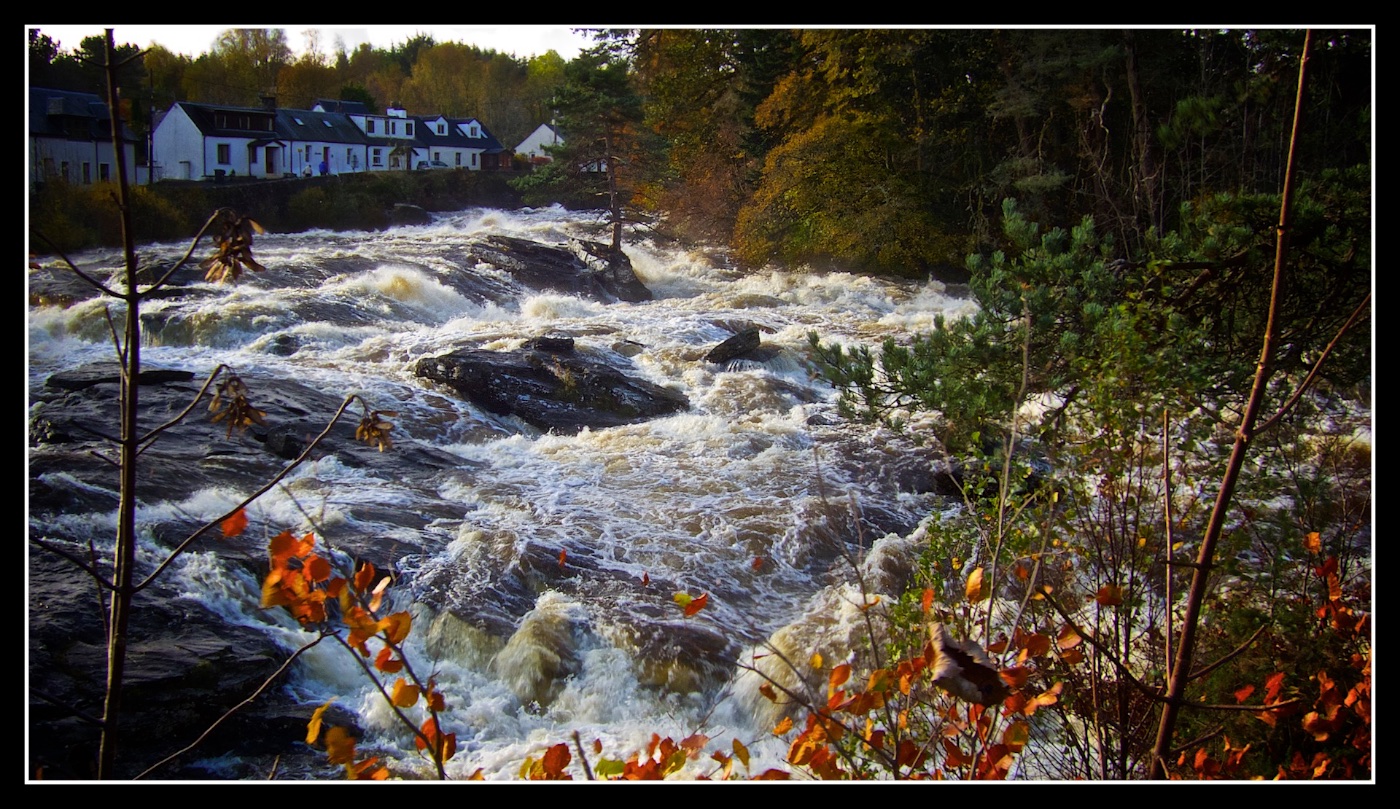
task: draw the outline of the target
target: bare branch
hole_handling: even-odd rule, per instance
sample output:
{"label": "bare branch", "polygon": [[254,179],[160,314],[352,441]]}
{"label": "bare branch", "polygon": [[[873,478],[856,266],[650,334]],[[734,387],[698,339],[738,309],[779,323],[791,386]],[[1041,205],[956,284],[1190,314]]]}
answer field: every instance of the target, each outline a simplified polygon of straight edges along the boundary
{"label": "bare branch", "polygon": [[280,472],[259,489],[221,516],[205,524],[174,548],[166,558],[142,582],[135,586],[134,591],[138,592],[148,586],[192,543],[274,487],[289,474],[303,463],[325,438],[344,413],[351,403],[359,399],[358,394],[351,394],[342,403],[340,407],[320,434],[309,443],[307,447]]}

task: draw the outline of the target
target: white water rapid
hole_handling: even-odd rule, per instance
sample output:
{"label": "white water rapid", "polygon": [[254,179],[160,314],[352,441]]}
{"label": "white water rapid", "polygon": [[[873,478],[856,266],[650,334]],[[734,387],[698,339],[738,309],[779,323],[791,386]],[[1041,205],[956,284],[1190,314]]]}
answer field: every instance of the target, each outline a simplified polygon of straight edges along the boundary
{"label": "white water rapid", "polygon": [[[449,701],[443,724],[459,741],[448,776],[514,779],[522,762],[578,732],[586,745],[598,738],[609,758],[626,758],[657,733],[677,740],[702,731],[725,751],[734,737],[753,747],[753,772],[781,764],[786,748],[733,665],[777,633],[791,655],[844,655],[831,639],[857,610],[850,559],[892,552],[943,501],[900,477],[922,450],[910,437],[844,421],[835,414],[835,395],[808,359],[808,333],[853,346],[932,329],[936,315],[964,316],[974,305],[935,282],[900,282],[839,273],[737,272],[712,253],[681,251],[635,239],[624,248],[654,301],[606,304],[520,288],[509,300],[481,301],[454,282],[468,273],[515,288],[507,272],[465,261],[467,243],[493,233],[556,245],[586,233],[582,216],[554,208],[510,212],[480,209],[440,215],[429,225],[370,231],[260,235],[252,252],[267,269],[226,285],[195,283],[189,294],[150,302],[142,366],[189,370],[200,380],[221,363],[246,376],[289,377],[338,397],[356,391],[377,408],[395,411],[392,453],[423,447],[460,459],[460,467],[427,481],[405,481],[329,453],[253,504],[245,552],[280,530],[317,531],[317,544],[333,548],[353,538],[399,572],[393,606],[417,611],[407,653],[420,672],[431,672]],[[690,409],[648,422],[572,435],[544,434],[516,420],[491,415],[413,374],[417,361],[463,347],[509,349],[545,332],[569,334],[579,345],[609,351],[628,374],[685,393]],[[432,777],[431,770],[346,650],[325,642],[300,660],[290,686],[310,711],[331,698],[360,715],[362,751],[376,751],[406,777]],[[197,545],[171,573],[181,590],[229,622],[269,633],[290,651],[308,638],[282,611],[259,608],[259,583],[213,540]],[[28,382],[37,388],[53,373],[114,358],[100,301],[29,307]],[[216,517],[247,493],[230,484],[167,501],[145,496],[139,520]],[[746,322],[758,325],[772,359],[713,365],[704,354]],[[94,250],[71,257],[85,270],[115,272],[119,254]],[[110,533],[114,512],[62,515],[67,522]],[[687,618],[672,598],[676,592],[709,596],[706,608]],[[187,244],[142,245],[149,258],[173,261]],[[674,777],[690,779],[715,767],[705,755]],[[62,533],[59,526],[30,519],[30,534]]]}

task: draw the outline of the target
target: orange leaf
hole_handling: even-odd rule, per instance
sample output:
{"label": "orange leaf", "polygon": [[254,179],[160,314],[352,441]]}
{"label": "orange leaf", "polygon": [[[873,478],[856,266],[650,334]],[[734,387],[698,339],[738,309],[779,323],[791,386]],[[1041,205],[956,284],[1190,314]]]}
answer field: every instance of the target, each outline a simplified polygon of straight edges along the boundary
{"label": "orange leaf", "polygon": [[306,569],[306,574],[311,581],[316,582],[324,581],[329,578],[333,570],[329,562],[323,558],[318,556],[314,556],[307,560]]}
{"label": "orange leaf", "polygon": [[684,608],[684,615],[688,617],[696,614],[706,606],[708,598],[708,592],[698,597],[691,600]]}
{"label": "orange leaf", "polygon": [[328,760],[333,764],[350,764],[354,761],[355,745],[355,740],[344,727],[335,726],[327,730],[325,738]]}
{"label": "orange leaf", "polygon": [[788,732],[793,726],[793,719],[789,716],[785,716],[773,730],[773,735],[780,736]]}
{"label": "orange leaf", "polygon": [[376,658],[375,665],[376,669],[388,673],[396,673],[402,670],[404,666],[403,661],[392,658],[392,649],[386,645],[379,653]]}
{"label": "orange leaf", "polygon": [[563,548],[560,552],[558,559],[558,563],[560,568],[565,567],[566,563],[567,554],[567,550]]}
{"label": "orange leaf", "polygon": [[931,611],[934,593],[931,588],[924,588],[922,595],[922,610],[924,615],[928,615]]}
{"label": "orange leaf", "polygon": [[376,571],[375,567],[372,563],[362,560],[355,573],[353,583],[354,589],[358,592],[363,592],[376,578]]}
{"label": "orange leaf", "polygon": [[241,508],[221,523],[221,528],[224,538],[230,538],[241,535],[248,525],[248,519],[244,510]]}
{"label": "orange leaf", "polygon": [[1238,703],[1243,703],[1252,695],[1255,690],[1255,686],[1251,684],[1248,684],[1234,691],[1234,695],[1236,698]]}
{"label": "orange leaf", "polygon": [[829,677],[829,683],[828,692],[829,694],[843,684],[849,679],[851,671],[851,665],[844,663],[833,668]]}
{"label": "orange leaf", "polygon": [[1100,606],[1116,606],[1122,604],[1122,589],[1118,585],[1105,585],[1096,593],[1095,600]]}
{"label": "orange leaf", "polygon": [[1000,671],[1001,679],[1008,685],[1017,688],[1024,686],[1032,670],[1026,667],[1011,667]]}
{"label": "orange leaf", "polygon": [[642,578],[642,586],[644,587],[649,586],[649,574],[644,571]]}
{"label": "orange leaf", "polygon": [[761,556],[756,556],[753,560],[751,564],[752,570],[757,571],[761,570],[763,566],[764,562],[764,558]]}
{"label": "orange leaf", "polygon": [[775,691],[771,684],[768,683],[764,683],[759,686],[759,692],[770,701],[775,702],[777,701],[777,696]]}
{"label": "orange leaf", "polygon": [[1305,537],[1304,544],[1305,549],[1314,554],[1321,554],[1321,548],[1320,533],[1316,532],[1311,532]]}
{"label": "orange leaf", "polygon": [[411,707],[417,703],[420,695],[420,690],[417,685],[410,684],[400,677],[395,683],[392,690],[391,698],[394,705],[401,708]]}
{"label": "orange leaf", "polygon": [[388,616],[383,623],[387,624],[384,630],[390,642],[394,644],[401,644],[410,633],[412,620],[410,612],[404,611]]}
{"label": "orange leaf", "polygon": [[981,600],[986,597],[983,587],[983,567],[978,567],[969,575],[966,586],[966,595],[969,601],[976,602]]}

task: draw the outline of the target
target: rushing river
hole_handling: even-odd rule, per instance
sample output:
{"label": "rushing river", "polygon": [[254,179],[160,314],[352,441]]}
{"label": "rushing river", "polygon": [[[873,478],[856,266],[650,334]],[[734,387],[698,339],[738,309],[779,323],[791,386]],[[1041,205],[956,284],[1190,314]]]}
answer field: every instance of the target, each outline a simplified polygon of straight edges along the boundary
{"label": "rushing river", "polygon": [[[808,332],[852,346],[933,328],[934,317],[966,315],[973,305],[936,282],[900,282],[839,273],[737,272],[717,254],[681,251],[635,238],[625,250],[654,301],[607,304],[519,287],[506,272],[464,260],[470,242],[492,233],[554,244],[585,234],[581,217],[558,209],[503,211],[478,209],[437,216],[432,224],[373,232],[315,232],[259,236],[253,253],[268,270],[225,285],[195,283],[191,293],[150,302],[143,366],[191,370],[201,379],[220,363],[246,374],[291,379],[330,393],[359,393],[376,407],[396,411],[393,453],[420,446],[461,460],[459,469],[424,479],[400,479],[328,455],[305,466],[249,509],[252,525],[316,533],[330,548],[352,537],[398,571],[394,607],[418,610],[407,653],[449,698],[444,725],[459,741],[448,775],[514,779],[523,760],[578,733],[617,759],[643,748],[654,732],[677,740],[701,731],[726,749],[731,737],[752,745],[755,770],[780,763],[786,749],[733,665],[776,636],[792,643],[786,655],[820,653],[831,626],[858,614],[852,563],[900,542],[943,502],[900,470],[923,450],[909,438],[838,418],[833,389],[819,378],[807,354]],[[689,410],[643,423],[570,435],[549,434],[480,410],[414,375],[416,361],[462,347],[506,349],[546,332],[571,334],[577,345],[607,351],[627,373],[686,394]],[[331,697],[359,714],[367,735],[360,745],[395,761],[402,772],[431,773],[355,662],[340,648],[324,643],[302,658],[290,686],[310,711]],[[259,583],[203,545],[171,573],[182,590],[234,624],[259,627],[291,651],[306,637],[282,612],[259,609]],[[52,373],[112,358],[108,328],[96,301],[30,308],[28,382],[40,387]],[[247,492],[225,485],[164,502],[143,496],[143,519],[175,513],[211,520]],[[709,349],[749,322],[760,327],[770,359],[717,365],[704,360]],[[470,276],[509,292],[490,301],[470,293],[461,280]],[[103,250],[73,257],[80,266],[115,269],[117,256]],[[687,618],[672,597],[708,595],[705,609]],[[174,260],[186,245],[144,245],[148,258]],[[63,518],[111,526],[111,512]],[[691,777],[714,767],[702,757],[679,776]],[[31,533],[64,532],[31,519]]]}

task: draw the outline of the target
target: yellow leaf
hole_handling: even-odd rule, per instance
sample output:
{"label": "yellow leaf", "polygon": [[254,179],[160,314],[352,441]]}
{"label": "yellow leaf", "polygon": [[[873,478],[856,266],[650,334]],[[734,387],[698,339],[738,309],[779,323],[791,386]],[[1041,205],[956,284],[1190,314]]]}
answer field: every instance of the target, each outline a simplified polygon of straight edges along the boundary
{"label": "yellow leaf", "polygon": [[334,701],[334,697],[315,710],[308,724],[308,733],[305,741],[309,745],[315,744],[319,736],[324,714]]}
{"label": "yellow leaf", "polygon": [[987,594],[984,590],[983,585],[983,567],[978,567],[968,577],[966,588],[966,595],[969,601],[976,602],[985,598]]}
{"label": "yellow leaf", "polygon": [[749,752],[746,746],[741,743],[739,739],[735,738],[732,743],[732,747],[734,752],[734,756],[739,759],[746,769],[749,767]]}
{"label": "yellow leaf", "polygon": [[678,592],[673,595],[673,601],[683,608],[688,606],[693,599],[688,593]]}
{"label": "yellow leaf", "polygon": [[773,730],[773,734],[776,736],[781,736],[793,728],[793,719],[789,716],[785,716]]}
{"label": "yellow leaf", "polygon": [[812,668],[818,670],[822,668],[823,659],[820,653],[814,653],[811,657],[809,661]]}

